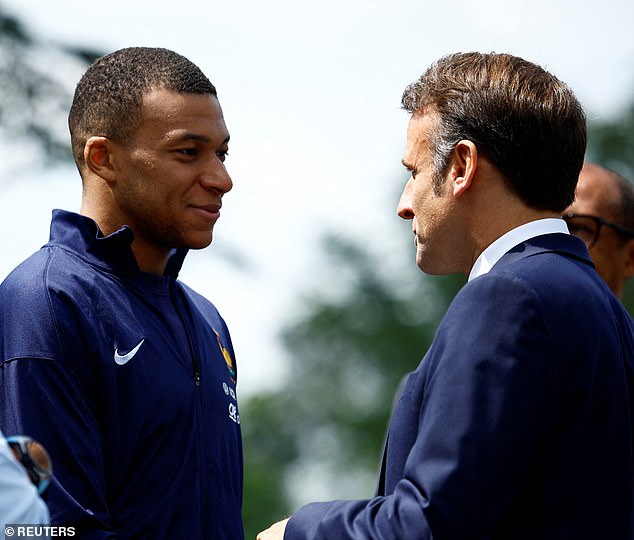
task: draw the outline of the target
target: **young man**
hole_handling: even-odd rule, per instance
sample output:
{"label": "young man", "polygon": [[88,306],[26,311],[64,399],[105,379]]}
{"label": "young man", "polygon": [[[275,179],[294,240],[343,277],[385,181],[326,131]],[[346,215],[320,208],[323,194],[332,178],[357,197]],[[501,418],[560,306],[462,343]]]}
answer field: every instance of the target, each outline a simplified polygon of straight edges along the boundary
{"label": "young man", "polygon": [[576,189],[575,201],[563,214],[571,233],[583,239],[599,274],[618,298],[622,297],[625,283],[634,273],[634,188],[628,180],[615,172],[595,164],[587,163],[582,168]]}
{"label": "young man", "polygon": [[405,383],[390,424],[377,496],[367,500],[312,503],[259,535],[260,540],[338,539],[551,540],[631,539],[633,535],[634,342],[632,320],[595,271],[583,242],[569,234],[560,215],[572,201],[586,146],[585,116],[578,101],[564,84],[538,66],[511,55],[468,53],[443,57],[404,92],[403,105],[411,114],[403,163],[412,173],[399,202],[398,215],[412,221],[418,267],[429,274],[465,273],[470,278],[450,306],[423,361]]}
{"label": "young man", "polygon": [[69,118],[73,152],[83,183],[81,213],[54,211],[49,243],[16,269],[0,287],[0,425],[6,433],[25,433],[37,439],[48,449],[55,466],[55,477],[47,495],[53,524],[74,525],[80,538],[241,539],[242,449],[235,390],[236,368],[228,329],[213,305],[176,279],[187,250],[209,246],[224,197],[233,185],[224,164],[230,139],[214,87],[195,64],[168,49],[127,48],[101,58],[89,68],[77,86]]}

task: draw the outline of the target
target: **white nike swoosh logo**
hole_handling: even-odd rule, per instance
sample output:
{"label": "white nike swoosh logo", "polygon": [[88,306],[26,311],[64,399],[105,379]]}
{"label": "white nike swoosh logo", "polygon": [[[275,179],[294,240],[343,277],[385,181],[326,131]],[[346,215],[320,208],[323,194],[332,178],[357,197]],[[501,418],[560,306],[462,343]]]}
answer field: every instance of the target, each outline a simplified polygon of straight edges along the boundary
{"label": "white nike swoosh logo", "polygon": [[143,338],[134,348],[124,355],[120,355],[117,348],[114,353],[114,359],[115,363],[119,365],[123,365],[130,361],[135,355],[138,351],[144,342]]}

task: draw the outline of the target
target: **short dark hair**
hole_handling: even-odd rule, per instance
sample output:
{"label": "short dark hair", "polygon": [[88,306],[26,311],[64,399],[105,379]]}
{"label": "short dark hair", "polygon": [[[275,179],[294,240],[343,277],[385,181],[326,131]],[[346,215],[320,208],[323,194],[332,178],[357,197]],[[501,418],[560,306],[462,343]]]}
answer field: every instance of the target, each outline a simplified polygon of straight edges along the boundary
{"label": "short dark hair", "polygon": [[586,117],[581,105],[567,85],[542,68],[521,58],[506,54],[469,52],[452,54],[440,59],[429,67],[423,75],[405,89],[402,99],[403,108],[413,114],[420,112],[434,112],[438,118],[438,128],[432,143],[436,161],[436,169],[441,175],[445,172],[456,144],[463,139],[472,141],[478,149],[503,175],[509,187],[528,207],[560,213],[573,202],[576,184],[583,162],[587,139]]}
{"label": "short dark hair", "polygon": [[182,55],[163,48],[133,47],[118,50],[96,60],[83,75],[76,88],[69,116],[69,124],[73,154],[76,163],[81,172],[84,162],[83,152],[87,140],[92,136],[104,136],[126,144],[132,140],[141,120],[141,110],[143,97],[151,90],[162,89],[182,93],[204,94],[217,95],[215,87],[196,65]]}

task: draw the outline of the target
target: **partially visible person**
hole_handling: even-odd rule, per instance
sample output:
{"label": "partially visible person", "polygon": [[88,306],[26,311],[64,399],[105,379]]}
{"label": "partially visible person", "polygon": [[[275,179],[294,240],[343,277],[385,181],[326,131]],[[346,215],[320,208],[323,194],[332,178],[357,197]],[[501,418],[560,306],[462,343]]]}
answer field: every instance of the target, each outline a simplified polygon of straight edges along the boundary
{"label": "partially visible person", "polygon": [[621,299],[626,281],[634,275],[634,187],[626,178],[607,168],[591,163],[585,163],[581,171],[576,189],[575,199],[573,203],[564,213],[564,218],[571,233],[583,239],[598,272],[617,297]]}
{"label": "partially visible person", "polygon": [[238,540],[244,538],[241,513],[243,482],[242,442],[236,394],[236,366],[228,327],[213,304],[177,279],[188,250],[209,246],[225,195],[233,186],[225,164],[230,137],[214,86],[194,63],[173,51],[160,48],[132,47],[109,53],[90,66],[77,85],[69,116],[72,151],[83,183],[80,212],[54,210],[49,242],[12,272],[0,286],[0,425],[6,433],[28,433],[46,447],[56,467],[47,497],[53,525],[75,526],[79,539]]}
{"label": "partially visible person", "polygon": [[9,446],[2,432],[0,430],[0,525],[4,528],[8,524],[47,524],[49,520],[49,511],[23,466],[17,460]]}
{"label": "partially visible person", "polygon": [[586,148],[586,119],[581,105],[568,86],[539,66],[509,54],[457,53],[440,59],[404,91],[402,104],[410,114],[403,164],[411,173],[398,205],[398,216],[411,221],[418,267],[432,275],[466,274],[469,280],[450,304],[425,357],[406,381],[391,418],[376,495],[365,499],[318,502],[303,506],[289,518],[260,533],[259,540],[567,540],[634,539],[634,322],[594,269],[583,241],[569,234],[561,213],[572,203]]}

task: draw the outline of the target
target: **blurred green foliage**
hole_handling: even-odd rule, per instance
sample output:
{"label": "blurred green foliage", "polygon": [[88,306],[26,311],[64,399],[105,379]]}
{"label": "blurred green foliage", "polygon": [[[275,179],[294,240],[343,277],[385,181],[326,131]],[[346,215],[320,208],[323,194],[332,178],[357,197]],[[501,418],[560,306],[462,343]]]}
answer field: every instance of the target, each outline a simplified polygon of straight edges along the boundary
{"label": "blurred green foliage", "polygon": [[589,161],[595,162],[616,171],[634,182],[634,101],[615,118],[602,119],[590,118],[588,122],[589,134],[589,139],[587,155]]}
{"label": "blurred green foliage", "polygon": [[[402,234],[402,251],[411,255],[409,265],[392,275],[377,270],[385,265],[354,242],[338,236],[328,236],[324,242],[325,265],[334,270],[321,291],[313,291],[298,303],[304,307],[283,332],[282,338],[291,358],[288,375],[282,388],[250,399],[240,406],[245,445],[246,476],[244,517],[248,538],[253,538],[260,529],[291,512],[299,502],[321,492],[330,498],[367,497],[372,495],[384,437],[395,393],[405,374],[415,368],[431,341],[440,317],[464,281],[462,276],[435,277],[424,276],[415,266],[410,235]],[[327,294],[333,287],[338,294]]]}

